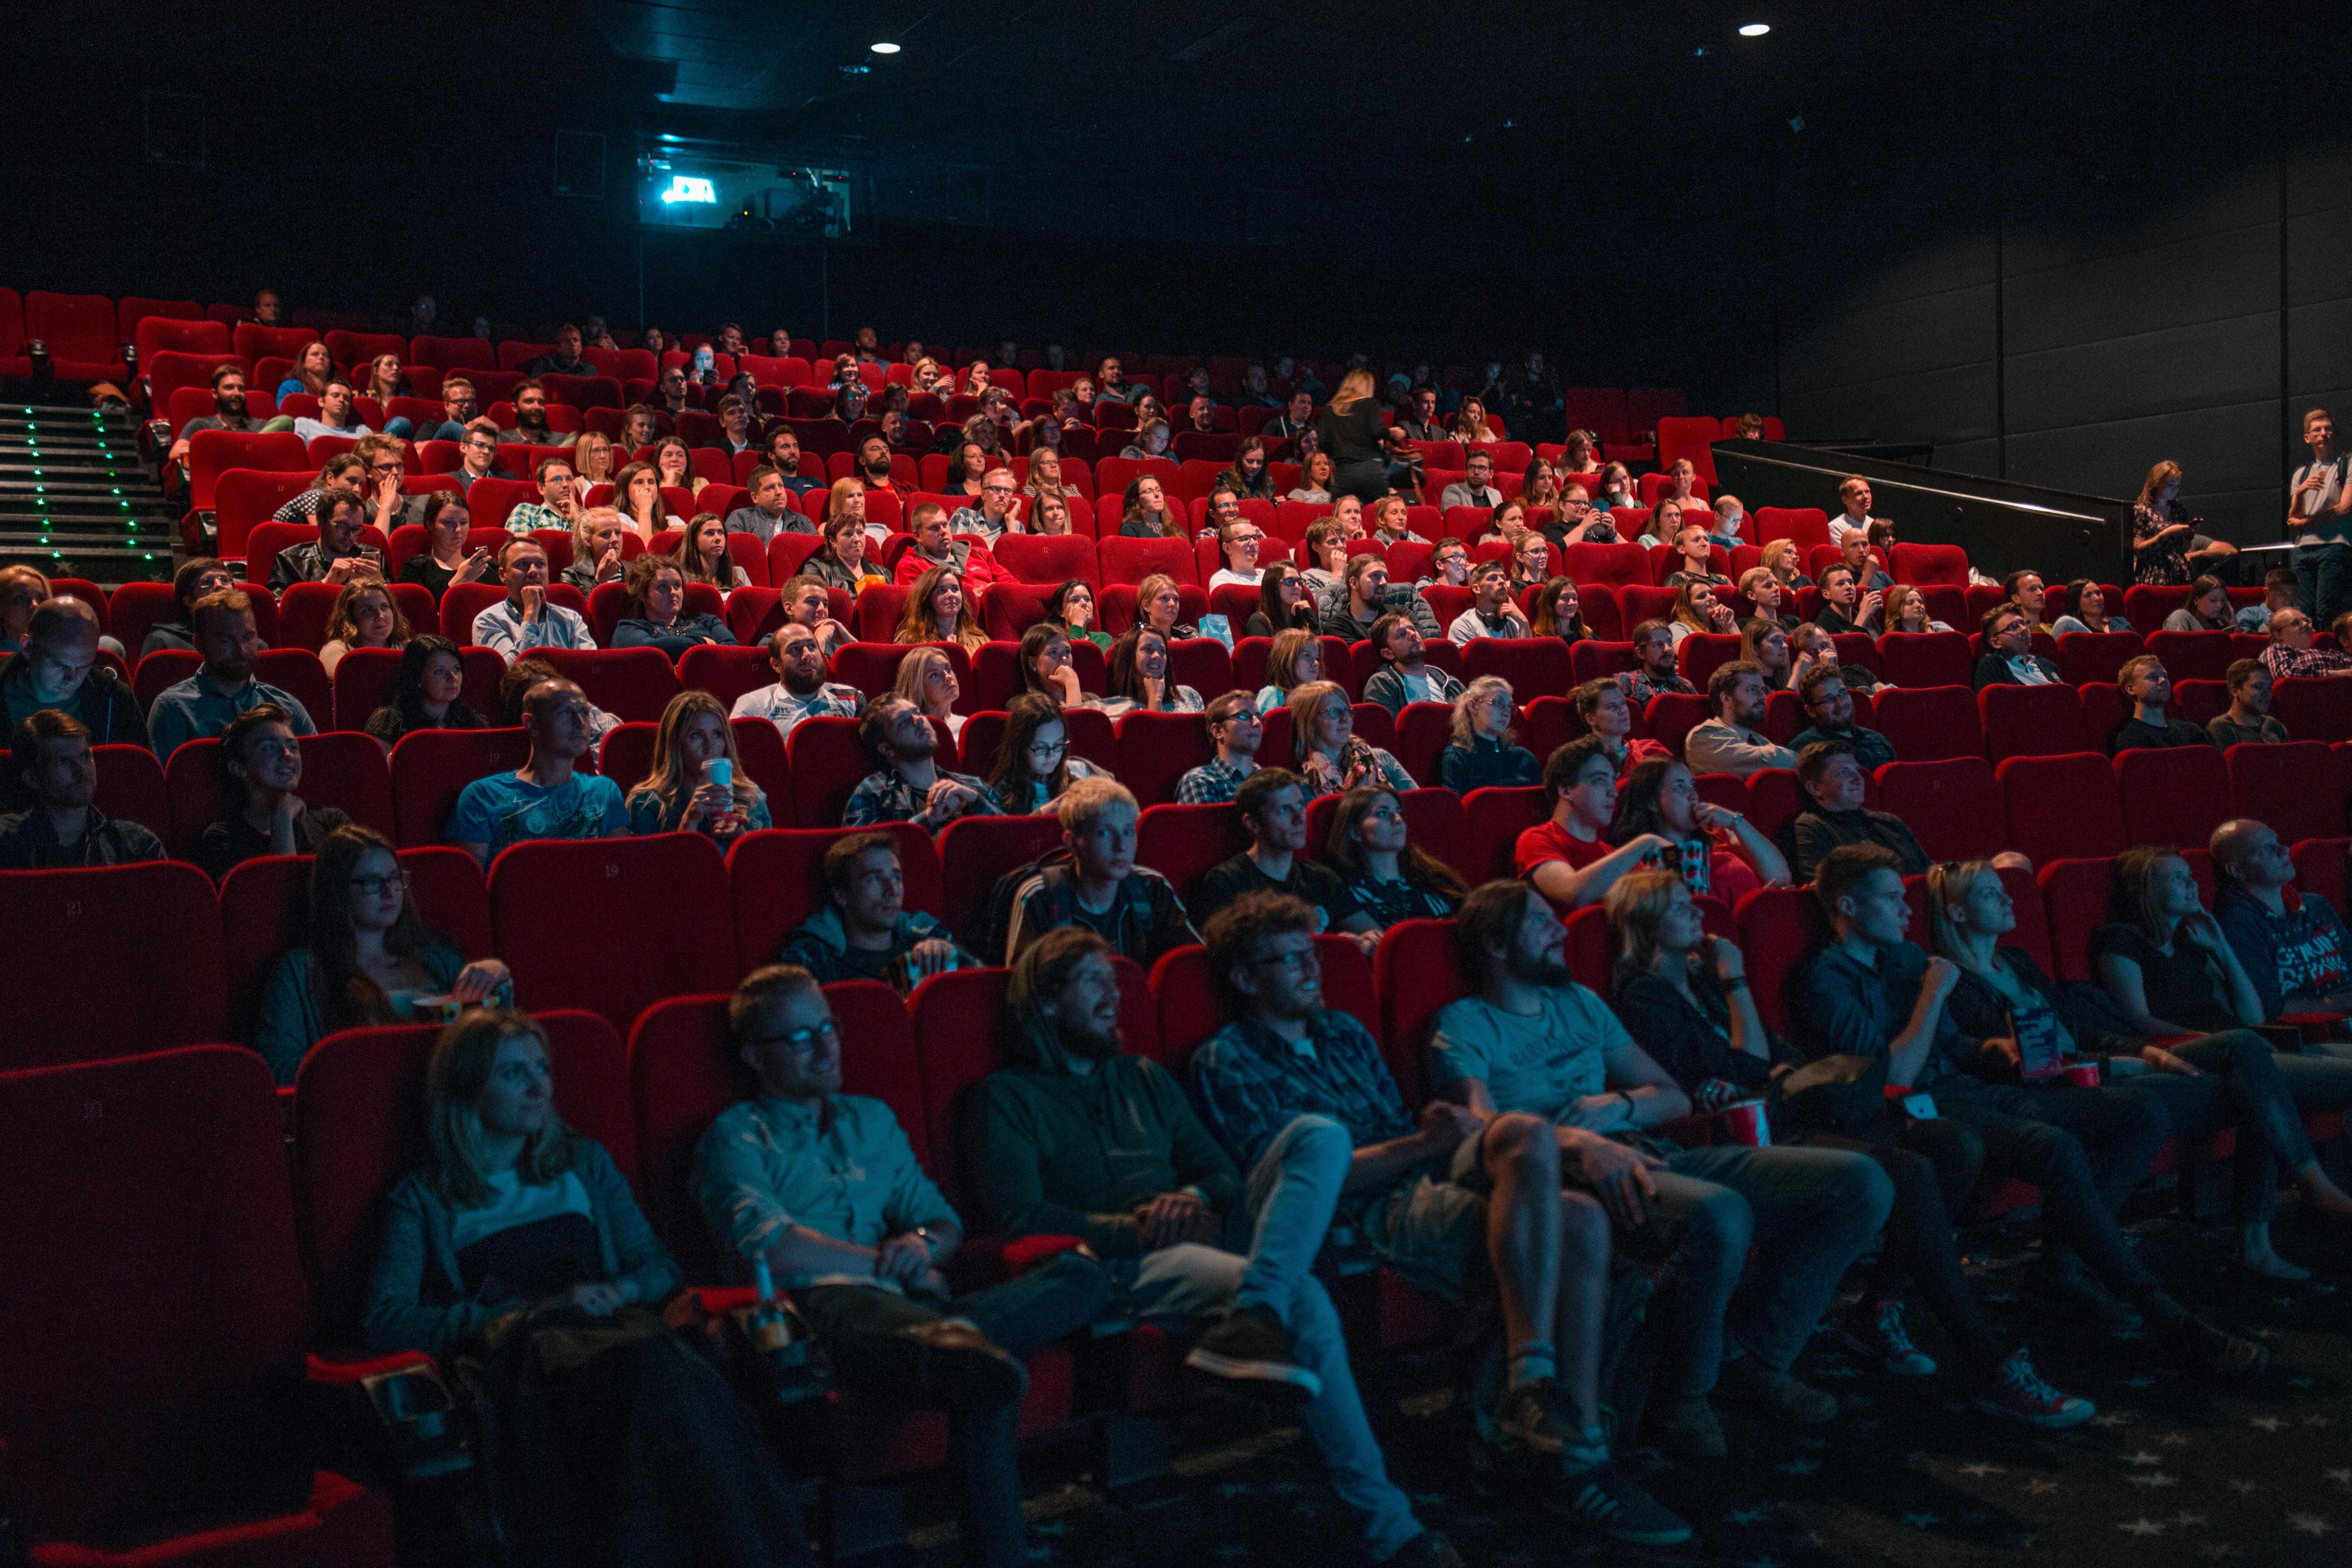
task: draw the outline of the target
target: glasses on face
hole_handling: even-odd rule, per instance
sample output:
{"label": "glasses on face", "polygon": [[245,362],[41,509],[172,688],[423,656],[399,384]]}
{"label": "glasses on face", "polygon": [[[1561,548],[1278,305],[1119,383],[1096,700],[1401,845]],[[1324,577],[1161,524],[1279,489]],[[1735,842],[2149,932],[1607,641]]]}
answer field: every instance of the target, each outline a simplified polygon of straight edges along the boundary
{"label": "glasses on face", "polygon": [[807,1056],[823,1042],[838,1037],[837,1023],[829,1016],[817,1025],[781,1034],[757,1037],[745,1043],[756,1047],[776,1047],[793,1055]]}
{"label": "glasses on face", "polygon": [[1064,755],[1068,750],[1068,742],[1032,742],[1027,748],[1028,754],[1037,757],[1056,757]]}
{"label": "glasses on face", "polygon": [[411,885],[409,875],[404,871],[386,876],[361,876],[352,878],[349,885],[353,891],[364,898],[376,898],[395,890],[405,892]]}
{"label": "glasses on face", "polygon": [[1258,957],[1250,961],[1250,967],[1278,967],[1290,973],[1296,973],[1317,966],[1317,957],[1311,946]]}

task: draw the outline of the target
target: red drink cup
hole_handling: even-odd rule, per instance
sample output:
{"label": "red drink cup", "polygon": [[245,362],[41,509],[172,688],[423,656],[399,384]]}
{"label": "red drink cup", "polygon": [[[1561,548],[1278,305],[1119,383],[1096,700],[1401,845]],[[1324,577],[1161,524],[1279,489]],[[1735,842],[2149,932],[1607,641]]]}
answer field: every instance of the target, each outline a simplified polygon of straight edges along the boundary
{"label": "red drink cup", "polygon": [[2101,1084],[2100,1065],[2095,1060],[2068,1062],[2062,1070],[2066,1082],[2083,1087],[2097,1088]]}
{"label": "red drink cup", "polygon": [[1760,1100],[1748,1100],[1737,1102],[1726,1108],[1722,1114],[1734,1142],[1751,1147],[1768,1147],[1770,1142],[1764,1104]]}

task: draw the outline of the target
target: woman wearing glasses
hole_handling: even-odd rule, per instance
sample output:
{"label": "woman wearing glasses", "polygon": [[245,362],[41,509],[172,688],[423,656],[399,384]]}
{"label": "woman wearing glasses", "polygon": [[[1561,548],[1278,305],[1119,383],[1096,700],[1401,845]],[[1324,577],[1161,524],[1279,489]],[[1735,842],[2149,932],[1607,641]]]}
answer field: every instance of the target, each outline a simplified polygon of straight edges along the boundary
{"label": "woman wearing glasses", "polygon": [[311,868],[310,924],[306,944],[284,953],[263,989],[252,1040],[281,1085],[290,1084],[310,1046],[336,1030],[358,1026],[425,1021],[456,1007],[505,1003],[511,989],[509,970],[496,958],[467,963],[451,940],[427,928],[413,900],[391,840],[364,827],[346,826],[324,837]]}
{"label": "woman wearing glasses", "polygon": [[1061,706],[1047,695],[1032,692],[1017,695],[1009,701],[1007,726],[986,788],[999,813],[1009,816],[1031,815],[1049,809],[1073,781],[1096,774],[1085,759],[1070,756]]}

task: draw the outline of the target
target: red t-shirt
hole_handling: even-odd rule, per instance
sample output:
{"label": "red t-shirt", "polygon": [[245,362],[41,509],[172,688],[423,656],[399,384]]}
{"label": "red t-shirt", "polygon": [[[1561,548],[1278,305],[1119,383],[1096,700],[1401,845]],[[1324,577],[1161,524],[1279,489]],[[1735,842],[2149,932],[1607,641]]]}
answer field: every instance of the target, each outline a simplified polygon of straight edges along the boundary
{"label": "red t-shirt", "polygon": [[1614,847],[1604,839],[1583,840],[1570,834],[1563,826],[1552,820],[1525,829],[1515,843],[1515,876],[1528,878],[1537,867],[1550,860],[1562,860],[1572,869],[1581,869],[1613,852]]}

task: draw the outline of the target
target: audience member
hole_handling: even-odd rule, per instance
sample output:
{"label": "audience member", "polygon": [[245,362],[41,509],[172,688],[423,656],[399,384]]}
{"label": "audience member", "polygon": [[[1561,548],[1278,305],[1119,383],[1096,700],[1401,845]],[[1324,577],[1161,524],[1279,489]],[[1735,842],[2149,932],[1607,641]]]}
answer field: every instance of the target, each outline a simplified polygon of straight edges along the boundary
{"label": "audience member", "polygon": [[1904,876],[1922,874],[1930,862],[1907,825],[1895,815],[1864,806],[1868,777],[1851,746],[1840,740],[1812,742],[1801,751],[1797,763],[1798,778],[1809,805],[1786,826],[1788,858],[1794,881],[1806,884],[1829,851],[1846,844],[1872,842],[1890,851]]}
{"label": "audience member", "polygon": [[1096,770],[1085,759],[1071,755],[1062,703],[1051,693],[1030,691],[1014,695],[1008,703],[1007,719],[987,787],[993,805],[1003,815],[1027,816],[1048,811],[1074,782],[1095,775]]}
{"label": "audience member", "polygon": [[1484,451],[1472,451],[1467,456],[1464,478],[1444,487],[1438,500],[1440,508],[1472,507],[1490,510],[1501,505],[1505,498],[1493,482],[1494,468],[1492,455]]}
{"label": "audience member", "polygon": [[541,459],[534,470],[534,479],[541,488],[541,500],[519,504],[509,513],[505,525],[509,533],[526,533],[541,529],[572,531],[582,511],[581,499],[585,488],[579,482],[573,464],[567,457],[551,456]]}
{"label": "audience member", "polygon": [[2071,613],[2060,616],[2050,628],[2055,636],[2076,632],[2126,632],[2134,629],[2127,618],[2108,605],[2105,588],[2094,580],[2085,578],[2074,581],[2066,586],[2066,599],[2073,606]]}
{"label": "audience member", "polygon": [[[625,582],[628,558],[625,547],[628,525],[620,512],[613,508],[596,508],[581,510],[572,523],[572,560],[561,574],[562,582],[575,588],[585,600],[604,582]],[[669,519],[669,525],[682,529],[683,524]]]}
{"label": "audience member", "polygon": [[1736,658],[1757,666],[1768,694],[1777,691],[1792,689],[1794,677],[1788,633],[1776,621],[1752,617],[1740,626],[1740,645]]}
{"label": "audience member", "polygon": [[723,597],[738,587],[749,585],[750,576],[733,557],[724,520],[712,512],[698,512],[689,521],[674,549],[662,557],[676,563],[685,583],[708,584]]}
{"label": "audience member", "polygon": [[2352,654],[2341,648],[2316,645],[2316,626],[2312,616],[2299,606],[2274,612],[2269,626],[2270,645],[2262,651],[2260,661],[2273,679],[2323,677],[2352,673]]}
{"label": "audience member", "polygon": [[813,479],[795,489],[782,470],[765,463],[753,468],[747,477],[748,503],[730,511],[724,521],[728,531],[746,533],[767,542],[782,533],[816,533],[817,526],[793,504],[797,495],[816,486]]}
{"label": "audience member", "polygon": [[263,422],[247,411],[247,373],[236,363],[216,364],[210,375],[210,388],[214,402],[213,413],[194,416],[182,426],[166,454],[165,462],[186,464],[193,435],[206,430],[223,430],[240,433],[258,433]]}
{"label": "audience member", "polygon": [[2283,566],[2271,568],[2265,574],[2263,584],[2264,595],[2261,603],[2237,607],[2233,613],[2231,630],[2255,634],[2266,633],[2271,616],[2277,610],[2294,605],[2296,602],[2297,587],[2292,568]]}
{"label": "audience member", "polygon": [[424,586],[437,602],[453,584],[478,581],[494,567],[489,547],[468,549],[472,516],[464,497],[453,491],[437,490],[427,493],[421,515],[426,547],[411,556],[401,567],[397,580]]}
{"label": "audience member", "polygon": [[646,552],[629,563],[625,580],[635,614],[622,618],[614,628],[614,647],[654,647],[674,661],[692,647],[706,645],[736,646],[736,637],[722,619],[707,612],[688,615],[686,574],[673,556]]}
{"label": "audience member", "polygon": [[941,568],[951,569],[976,602],[997,579],[1007,575],[996,563],[986,543],[971,538],[950,538],[946,510],[935,500],[917,504],[908,526],[915,543],[900,556],[893,580],[901,585],[913,585],[927,574]]}
{"label": "audience member", "polygon": [[2160,659],[2151,655],[2141,655],[2126,661],[2119,673],[2118,685],[2125,700],[2132,705],[2132,715],[2120,722],[2107,736],[2107,748],[2112,753],[2130,749],[2215,745],[2214,738],[2192,721],[2168,717],[2172,685]]}
{"label": "audience member", "polygon": [[1290,562],[1276,561],[1263,567],[1259,585],[1259,608],[1249,616],[1244,628],[1244,636],[1275,637],[1286,630],[1302,630],[1311,636],[1319,633],[1320,616],[1312,583]]}
{"label": "audience member", "polygon": [[896,839],[889,833],[877,831],[843,835],[829,844],[821,865],[826,903],[785,939],[777,962],[807,970],[823,984],[855,979],[877,980],[908,993],[931,975],[981,965],[982,961],[962,950],[936,915],[904,907],[904,876]]}
{"label": "audience member", "polygon": [[1854,723],[1854,704],[1839,668],[1832,665],[1818,665],[1807,671],[1796,688],[1811,724],[1790,739],[1787,750],[1801,755],[1811,744],[1832,741],[1848,746],[1864,773],[1874,775],[1878,768],[1898,759],[1892,744],[1881,732]]}
{"label": "audience member", "polygon": [[1882,596],[1875,591],[1862,593],[1853,570],[1841,562],[1823,568],[1821,582],[1822,603],[1813,622],[1832,636],[1857,633],[1873,634],[1883,605]]}
{"label": "audience member", "polygon": [[31,805],[27,810],[0,818],[0,869],[31,869],[122,865],[166,858],[164,847],[152,830],[129,819],[109,817],[94,805],[98,777],[88,725],[68,712],[45,708],[34,712],[13,727],[11,761]]}
{"label": "audience member", "polygon": [[383,556],[377,549],[362,542],[362,504],[358,493],[337,486],[322,491],[316,513],[318,538],[284,548],[278,553],[269,576],[269,590],[278,595],[295,583],[323,582],[339,586],[357,579],[383,577]]}
{"label": "audience member", "polygon": [[2283,1014],[2352,1013],[2352,941],[2339,914],[2322,895],[2295,888],[2296,869],[2286,845],[2272,828],[2247,818],[2222,823],[2212,834],[2209,847],[2221,882],[2212,914],[2260,998],[2264,1021],[2277,1020]]}
{"label": "audience member", "polygon": [[1678,868],[1695,894],[1712,894],[1735,909],[1746,893],[1759,886],[1784,886],[1790,880],[1782,855],[1744,815],[1706,800],[1699,795],[1691,771],[1680,762],[1652,760],[1636,764],[1620,783],[1609,837],[1620,847],[1654,833],[1670,840],[1669,868]]}
{"label": "audience member", "polygon": [[1470,573],[1469,584],[1476,595],[1472,605],[1454,618],[1447,632],[1448,641],[1462,647],[1479,637],[1525,638],[1531,635],[1528,618],[1510,594],[1507,568],[1499,560],[1479,563]]}
{"label": "audience member", "polygon": [[732,718],[762,718],[775,725],[781,737],[788,739],[794,726],[810,716],[856,718],[865,701],[858,689],[826,680],[827,662],[814,631],[796,622],[789,622],[774,633],[769,642],[769,665],[778,677],[776,683],[743,693],[733,704]]}
{"label": "audience member", "polygon": [[1417,787],[1410,775],[1391,753],[1353,735],[1354,711],[1343,688],[1334,682],[1321,681],[1302,686],[1291,693],[1286,704],[1292,726],[1293,763],[1301,773],[1310,799],[1354,788],[1362,784],[1384,784],[1402,792]]}
{"label": "audience member", "polygon": [[346,652],[355,647],[400,648],[415,636],[390,587],[380,579],[363,579],[345,584],[329,615],[320,658],[325,673],[331,679]]}
{"label": "audience member", "polygon": [[2000,684],[2039,685],[2063,684],[2055,664],[2033,651],[2032,635],[2024,616],[2013,607],[2004,605],[1988,612],[1982,622],[1986,651],[1975,663],[1972,683],[1976,689]]}
{"label": "audience member", "polygon": [[1182,595],[1174,577],[1162,572],[1147,575],[1136,588],[1136,623],[1139,627],[1157,633],[1164,641],[1171,643],[1201,636],[1198,626],[1182,620]]}
{"label": "audience member", "polygon": [[1095,700],[1084,690],[1074,662],[1068,636],[1049,621],[1040,621],[1024,633],[1016,655],[1022,691],[1048,697],[1059,707],[1093,706]]}
{"label": "audience member", "polygon": [[1620,678],[1600,678],[1579,685],[1568,695],[1579,720],[1589,732],[1601,739],[1620,780],[1636,763],[1654,758],[1663,760],[1672,755],[1662,742],[1633,734],[1636,716]]}
{"label": "audience member", "polygon": [[1670,542],[1675,550],[1675,569],[1661,581],[1663,586],[1680,588],[1691,583],[1718,587],[1730,585],[1731,578],[1712,570],[1712,552],[1715,547],[1704,524],[1693,522],[1681,527]]}
{"label": "audience member", "polygon": [[[89,730],[90,744],[152,743],[151,728],[132,690],[110,665],[99,661],[103,639],[96,609],[76,597],[51,597],[40,603],[29,617],[19,651],[0,664],[0,701],[10,732],[38,710],[53,709],[78,718]],[[243,592],[231,587],[196,599],[198,605],[233,594],[243,603]],[[250,649],[244,656],[247,673],[250,673]],[[192,608],[192,626],[199,621]]]}
{"label": "audience member", "polygon": [[2170,632],[2233,631],[2237,629],[2228,588],[2217,578],[2201,574],[2190,584],[2186,603],[2167,616],[2160,629]]}
{"label": "audience member", "polygon": [[[221,734],[235,718],[265,705],[275,707],[293,736],[315,734],[316,727],[301,703],[291,695],[256,679],[253,673],[261,646],[249,597],[239,588],[200,599],[194,607],[195,640],[204,662],[194,676],[164,689],[152,703],[148,721],[149,736],[158,756],[167,762],[173,751],[186,742]],[[45,660],[28,660],[36,680]],[[34,636],[43,639],[40,618],[37,616]],[[88,722],[90,715],[85,701],[82,717]]]}
{"label": "audience member", "polygon": [[977,535],[992,545],[1005,533],[1023,531],[1017,519],[1019,493],[1018,482],[1009,468],[990,468],[982,474],[978,508],[968,506],[958,509],[950,519],[949,528],[954,534]]}
{"label": "audience member", "polygon": [[1640,866],[1678,853],[1677,847],[1663,835],[1649,834],[1613,846],[1609,839],[1621,769],[1606,737],[1595,731],[1557,748],[1544,764],[1542,785],[1550,808],[1547,820],[1521,831],[1514,846],[1514,871],[1563,911],[1600,902],[1616,880]]}
{"label": "audience member", "polygon": [[2352,513],[2352,467],[2336,445],[2332,417],[2325,408],[2312,408],[2303,417],[2302,434],[2311,459],[2292,473],[2286,526],[2296,545],[2291,557],[2297,587],[2297,605],[2305,615],[2331,626],[2337,616],[2352,608],[2352,584],[2347,583],[2347,513]]}
{"label": "audience member", "polygon": [[1410,842],[1411,826],[1399,795],[1383,785],[1351,789],[1338,802],[1324,857],[1349,894],[1382,931],[1403,919],[1450,917],[1468,889],[1452,868]]}
{"label": "audience member", "polygon": [[194,651],[190,609],[198,599],[238,586],[238,580],[229,566],[212,557],[194,557],[183,563],[173,574],[173,599],[177,615],[174,620],[155,623],[142,642],[139,656],[167,649]]}
{"label": "audience member", "polygon": [[1318,911],[1321,930],[1354,935],[1369,956],[1378,939],[1378,928],[1330,869],[1307,858],[1306,793],[1299,775],[1281,767],[1262,766],[1242,783],[1234,798],[1243,826],[1252,838],[1248,848],[1202,873],[1187,892],[1183,902],[1197,926],[1245,892],[1269,889],[1300,898]]}
{"label": "audience member", "polygon": [[1201,712],[1204,706],[1197,689],[1168,679],[1168,639],[1160,633],[1140,625],[1131,627],[1109,647],[1105,697],[1098,705],[1113,720],[1132,711]]}
{"label": "audience member", "polygon": [[765,795],[744,770],[725,707],[708,691],[689,689],[670,699],[656,726],[647,775],[628,791],[624,803],[633,834],[640,836],[679,831],[699,832],[727,847],[744,833],[773,826]]}
{"label": "audience member", "polygon": [[829,517],[822,528],[825,542],[805,559],[800,570],[830,588],[838,588],[854,597],[865,588],[888,583],[887,574],[865,554],[870,542],[861,504],[859,510]]}
{"label": "audience member", "polygon": [[1181,805],[1213,805],[1233,801],[1241,784],[1254,772],[1264,730],[1255,700],[1246,692],[1234,689],[1208,701],[1204,713],[1208,734],[1216,751],[1211,761],[1185,772],[1177,782],[1174,799]]}
{"label": "audience member", "polygon": [[265,701],[236,714],[220,731],[216,761],[226,816],[202,830],[194,859],[218,883],[238,863],[259,857],[312,854],[329,835],[352,824],[347,814],[331,806],[308,807],[299,795],[304,758],[287,710]]}
{"label": "audience member", "polygon": [[629,818],[620,787],[610,778],[577,771],[577,762],[593,749],[592,708],[579,688],[568,679],[540,679],[522,694],[521,724],[530,749],[522,768],[475,780],[461,793],[446,828],[446,838],[474,855],[486,868],[499,851],[515,843],[541,839],[600,839],[629,836]]}
{"label": "audience member", "polygon": [[[1265,534],[1257,523],[1239,515],[1217,525],[1216,539],[1224,564],[1210,577],[1210,589],[1229,585],[1262,589],[1264,574],[1258,564]],[[1214,499],[1231,500],[1233,492],[1222,489]]]}
{"label": "audience member", "polygon": [[529,537],[510,537],[499,545],[495,557],[507,596],[483,609],[473,621],[472,645],[494,648],[510,659],[530,649],[551,647],[592,649],[597,647],[583,615],[549,600],[547,584],[548,557],[545,549]]}
{"label": "audience member", "polygon": [[1393,717],[1412,702],[1452,702],[1462,694],[1463,684],[1446,670],[1426,663],[1424,640],[1408,616],[1390,611],[1379,616],[1371,626],[1368,639],[1377,652],[1381,664],[1364,683],[1364,700],[1385,708]]}
{"label": "audience member", "polygon": [[1847,477],[1839,484],[1839,495],[1843,510],[1829,520],[1831,542],[1841,545],[1848,532],[1861,532],[1866,540],[1869,524],[1874,521],[1869,512],[1873,496],[1869,482],[1864,477],[1857,474]]}
{"label": "audience member", "polygon": [[[1570,646],[1592,637],[1581,616],[1580,593],[1573,579],[1564,575],[1548,579],[1535,594],[1532,616],[1528,625],[1528,635],[1536,638],[1554,638]],[[1670,659],[1673,644],[1670,632],[1666,637]],[[1504,584],[1507,595],[1508,581]]]}
{"label": "audience member", "polygon": [[870,756],[880,765],[856,787],[844,808],[843,826],[863,827],[891,821],[910,821],[934,833],[961,816],[1000,814],[981,779],[935,766],[939,740],[931,721],[916,703],[896,694],[877,700],[866,710],[860,736]]}
{"label": "audience member", "polygon": [[2228,667],[2225,677],[2231,703],[2226,710],[2207,722],[2206,731],[2215,745],[2224,749],[2241,743],[2286,743],[2291,738],[2284,724],[2269,714],[2273,682],[2269,671],[2257,659],[2238,659]]}
{"label": "audience member", "polygon": [[1540,782],[1542,769],[1533,753],[1518,743],[1513,727],[1516,707],[1510,684],[1497,676],[1483,676],[1458,689],[1452,701],[1451,742],[1437,756],[1438,783],[1462,795],[1473,789],[1492,786],[1531,786]]}
{"label": "audience member", "polygon": [[1896,584],[1886,589],[1883,607],[1883,625],[1885,633],[1900,632],[1913,634],[1953,631],[1952,626],[1931,616],[1926,593],[1915,584]]}
{"label": "audience member", "polygon": [[935,646],[917,647],[900,659],[892,684],[891,694],[915,704],[919,710],[937,727],[944,727],[951,738],[961,735],[966,718],[958,709],[962,694],[961,682],[945,648]]}
{"label": "audience member", "polygon": [[1075,643],[1081,640],[1093,642],[1097,648],[1108,651],[1114,639],[1097,626],[1096,600],[1091,585],[1082,579],[1072,578],[1062,583],[1046,600],[1045,619],[1061,629]]}
{"label": "audience member", "polygon": [[1652,698],[1662,693],[1696,694],[1696,688],[1679,675],[1675,648],[1677,641],[1668,622],[1648,619],[1633,627],[1630,637],[1637,668],[1618,678],[1625,687],[1629,699],[1637,708],[1645,711]]}
{"label": "audience member", "polygon": [[404,735],[421,729],[485,729],[488,721],[463,701],[464,659],[458,646],[445,637],[427,633],[412,637],[403,647],[401,659],[386,700],[371,714],[362,728],[389,749]]}
{"label": "audience member", "polygon": [[1768,695],[1760,668],[1741,659],[1720,664],[1710,676],[1707,694],[1713,715],[1689,730],[1684,751],[1693,773],[1728,773],[1742,778],[1765,770],[1794,767],[1797,755],[1789,748],[1773,744],[1761,730],[1767,720]]}
{"label": "audience member", "polygon": [[1050,857],[1015,888],[1003,963],[1016,963],[1022,952],[1053,931],[1075,924],[1095,932],[1112,952],[1133,961],[1148,973],[1164,953],[1199,940],[1174,889],[1157,871],[1137,865],[1135,857],[1139,808],[1132,794],[1111,779],[1097,777],[1076,780],[1061,795],[1057,805],[1066,858]]}

